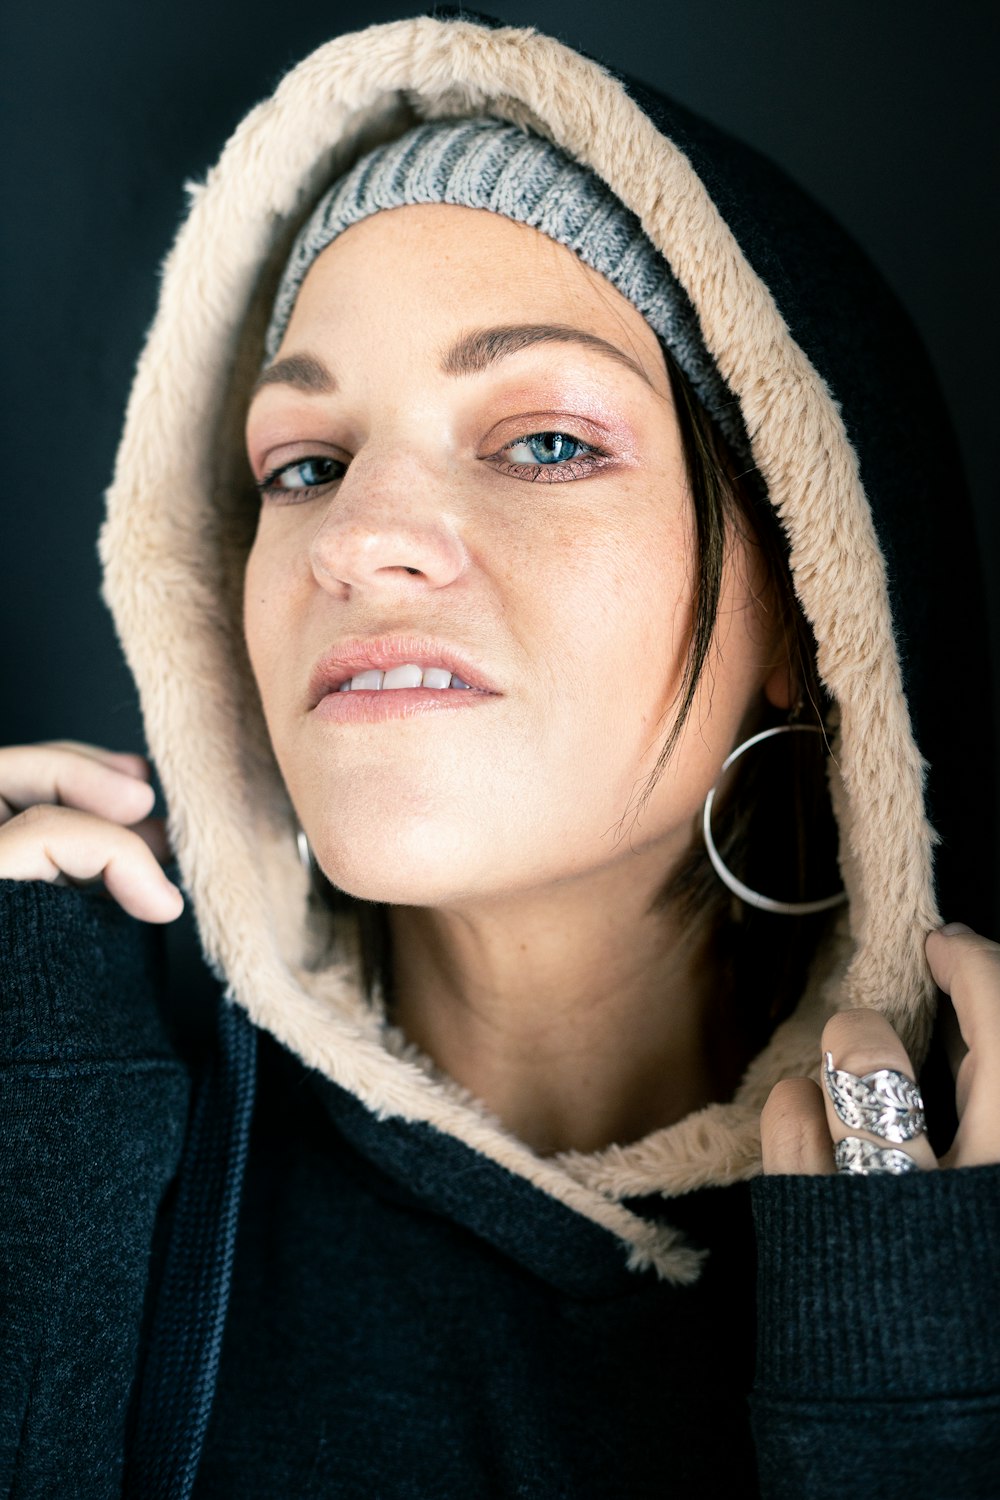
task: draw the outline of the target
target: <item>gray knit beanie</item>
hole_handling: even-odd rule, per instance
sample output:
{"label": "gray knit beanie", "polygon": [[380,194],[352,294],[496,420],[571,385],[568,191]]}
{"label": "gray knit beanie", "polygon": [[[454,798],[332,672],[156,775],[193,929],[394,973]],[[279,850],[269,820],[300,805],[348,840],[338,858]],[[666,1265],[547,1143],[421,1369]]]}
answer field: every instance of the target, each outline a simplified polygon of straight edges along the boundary
{"label": "gray knit beanie", "polygon": [[739,408],[704,346],[695,309],[666,262],[643,231],[639,221],[601,180],[550,142],[515,126],[487,117],[426,123],[367,154],[329,188],[300,232],[285,266],[264,343],[268,360],[275,358],[300,289],[313,260],[345,229],[380,211],[415,204],[444,203],[488,210],[534,228],[575,252],[581,260],[612,283],[644,316],[734,450],[746,457],[749,447]]}

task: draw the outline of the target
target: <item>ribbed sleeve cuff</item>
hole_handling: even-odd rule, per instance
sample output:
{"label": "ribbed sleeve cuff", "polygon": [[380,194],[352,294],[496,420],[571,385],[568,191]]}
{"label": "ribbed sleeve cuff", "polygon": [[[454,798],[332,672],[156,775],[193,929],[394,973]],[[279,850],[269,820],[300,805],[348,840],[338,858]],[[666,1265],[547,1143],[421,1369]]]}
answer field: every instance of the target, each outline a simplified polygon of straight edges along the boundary
{"label": "ribbed sleeve cuff", "polygon": [[101,891],[34,882],[2,880],[0,888],[0,1062],[22,1062],[143,1057],[172,1055],[156,1000],[162,986],[164,952],[162,932],[132,918]]}
{"label": "ribbed sleeve cuff", "polygon": [[824,1399],[894,1399],[982,1393],[1000,1390],[1000,1169],[999,1165],[873,1178],[772,1176],[755,1180],[752,1197],[758,1245],[758,1356],[756,1389],[772,1397]]}

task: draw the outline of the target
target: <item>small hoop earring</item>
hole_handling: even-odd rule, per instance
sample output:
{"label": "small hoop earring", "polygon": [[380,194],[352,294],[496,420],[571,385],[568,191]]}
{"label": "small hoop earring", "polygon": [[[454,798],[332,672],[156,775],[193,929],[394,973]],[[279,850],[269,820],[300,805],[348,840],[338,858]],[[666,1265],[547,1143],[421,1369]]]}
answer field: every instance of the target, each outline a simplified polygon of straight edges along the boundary
{"label": "small hoop earring", "polygon": [[297,827],[296,834],[296,845],[300,863],[307,876],[311,881],[315,876],[317,867],[315,859],[305,831],[301,827]]}
{"label": "small hoop earring", "polygon": [[[806,902],[783,902],[755,892],[738,879],[724,864],[713,840],[711,829],[711,816],[717,785],[708,792],[703,809],[703,834],[709,858],[718,876],[731,892],[751,906],[772,913],[790,915],[806,915],[830,909],[847,901],[846,890],[823,899]],[[789,732],[825,733],[821,726],[789,723],[761,731],[748,739],[733,750],[723,763],[720,776],[746,751],[767,739]]]}

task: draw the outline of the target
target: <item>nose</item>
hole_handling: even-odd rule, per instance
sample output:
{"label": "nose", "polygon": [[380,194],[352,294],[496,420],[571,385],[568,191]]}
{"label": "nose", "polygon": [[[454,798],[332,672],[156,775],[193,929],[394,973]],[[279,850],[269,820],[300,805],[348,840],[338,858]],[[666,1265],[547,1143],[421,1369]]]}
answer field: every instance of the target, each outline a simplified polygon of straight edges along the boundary
{"label": "nose", "polygon": [[310,543],[310,563],[317,582],[326,590],[394,594],[444,587],[460,576],[468,565],[468,553],[458,529],[457,518],[443,500],[444,482],[417,465],[366,463],[356,456],[324,512]]}

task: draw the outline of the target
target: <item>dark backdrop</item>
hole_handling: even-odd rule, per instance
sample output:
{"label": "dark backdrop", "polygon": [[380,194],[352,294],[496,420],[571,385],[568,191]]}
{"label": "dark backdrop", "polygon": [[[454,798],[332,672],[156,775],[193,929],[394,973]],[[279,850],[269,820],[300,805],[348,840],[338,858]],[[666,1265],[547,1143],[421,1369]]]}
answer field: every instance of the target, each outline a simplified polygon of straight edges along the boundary
{"label": "dark backdrop", "polygon": [[[304,53],[336,33],[414,12],[388,4],[274,0],[143,0],[96,0],[78,6],[21,2],[7,7],[2,115],[4,288],[3,586],[0,607],[4,665],[0,704],[0,742],[70,736],[127,749],[143,745],[135,695],[99,598],[95,538],[133,364],[155,305],[156,270],[183,212],[182,181],[202,175],[243,113]],[[989,594],[994,650],[993,702],[1000,679],[1000,538],[995,451],[997,318],[995,301],[997,146],[994,94],[998,7],[983,0],[839,0],[831,6],[800,0],[632,0],[609,4],[479,0],[480,9],[554,33],[664,90],[771,155],[837,215],[873,257],[915,319],[943,382],[972,487]]]}

